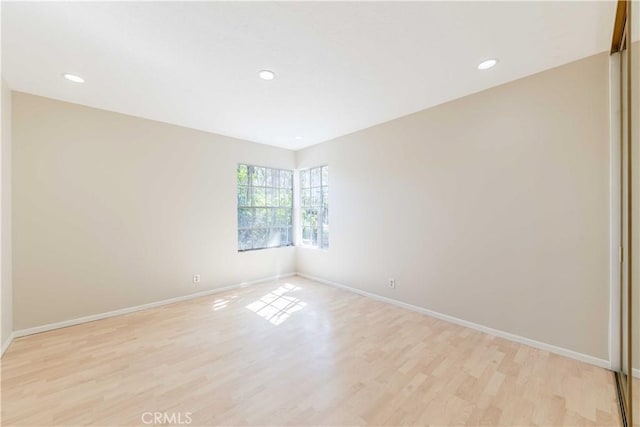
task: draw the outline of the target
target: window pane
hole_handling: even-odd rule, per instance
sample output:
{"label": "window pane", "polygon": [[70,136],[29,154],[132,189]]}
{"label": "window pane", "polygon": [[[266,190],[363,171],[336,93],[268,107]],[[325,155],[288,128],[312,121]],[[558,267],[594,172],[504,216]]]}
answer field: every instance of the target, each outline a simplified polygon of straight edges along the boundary
{"label": "window pane", "polygon": [[248,169],[247,165],[238,165],[237,172],[237,181],[238,185],[247,185],[248,183]]}
{"label": "window pane", "polygon": [[287,209],[279,208],[278,209],[274,209],[275,219],[275,220],[274,224],[278,226],[285,226],[289,225],[289,213]]}
{"label": "window pane", "polygon": [[268,234],[268,229],[254,229],[251,231],[253,243],[253,249],[265,248],[267,244]]}
{"label": "window pane", "polygon": [[322,205],[327,208],[329,199],[328,192],[328,186],[323,186],[322,189]]}
{"label": "window pane", "polygon": [[300,172],[300,184],[301,188],[309,188],[310,186],[310,172],[309,170],[305,170]]}
{"label": "window pane", "polygon": [[237,190],[237,202],[239,207],[242,206],[246,206],[249,204],[248,200],[248,196],[247,187],[241,186],[239,186]]}
{"label": "window pane", "polygon": [[316,187],[311,189],[311,205],[314,206],[321,206],[322,204],[321,194],[321,189],[320,187]]}
{"label": "window pane", "polygon": [[273,185],[273,169],[269,168],[266,168],[265,175],[265,185],[268,187],[272,187]]}
{"label": "window pane", "polygon": [[282,206],[287,207],[291,207],[292,205],[292,190],[280,189],[279,193],[280,201],[279,205]]}
{"label": "window pane", "polygon": [[323,217],[322,224],[323,222],[323,227],[327,228],[329,223],[329,215],[328,208],[326,207],[324,208],[323,209]]}
{"label": "window pane", "polygon": [[328,228],[327,230],[323,230],[322,237],[322,248],[328,248],[329,244],[329,233]]}
{"label": "window pane", "polygon": [[265,206],[270,207],[270,206],[274,206],[274,189],[270,188],[266,188],[265,193]]}
{"label": "window pane", "polygon": [[303,218],[302,223],[304,227],[316,227],[318,223],[318,219],[317,210],[315,209],[304,209],[303,212]]}
{"label": "window pane", "polygon": [[266,171],[264,167],[253,167],[252,182],[253,186],[264,186],[265,184],[265,179]]}
{"label": "window pane", "polygon": [[303,239],[306,240],[311,240],[311,228],[309,227],[303,227]]}
{"label": "window pane", "polygon": [[265,206],[265,188],[259,187],[254,187],[252,190],[252,202],[253,206]]}
{"label": "window pane", "polygon": [[281,245],[281,234],[280,229],[269,229],[268,239],[267,244],[268,247],[277,247]]}
{"label": "window pane", "polygon": [[268,227],[270,222],[269,219],[269,209],[265,208],[255,208],[253,227],[256,228],[264,228]]}
{"label": "window pane", "polygon": [[280,190],[277,188],[273,188],[272,190],[271,188],[272,194],[272,203],[269,205],[273,207],[278,207],[280,204]]}
{"label": "window pane", "polygon": [[288,188],[288,189],[292,188],[292,171],[282,170],[280,170],[280,187],[283,188]]}
{"label": "window pane", "polygon": [[238,208],[238,227],[242,229],[243,228],[249,228],[252,226],[254,209],[252,208]]}
{"label": "window pane", "polygon": [[328,166],[324,166],[323,168],[322,166],[322,184],[323,186],[327,186],[329,184],[328,171]]}
{"label": "window pane", "polygon": [[291,228],[282,228],[284,229],[280,229],[281,237],[281,242],[283,245],[287,245],[291,244]]}
{"label": "window pane", "polygon": [[239,230],[238,233],[238,244],[239,250],[243,250],[252,249],[252,245],[251,230]]}
{"label": "window pane", "polygon": [[311,205],[311,190],[309,189],[302,189],[301,192],[301,206],[306,207],[312,206]]}
{"label": "window pane", "polygon": [[315,168],[310,170],[311,176],[310,183],[311,187],[317,187],[321,186],[321,169],[319,168]]}

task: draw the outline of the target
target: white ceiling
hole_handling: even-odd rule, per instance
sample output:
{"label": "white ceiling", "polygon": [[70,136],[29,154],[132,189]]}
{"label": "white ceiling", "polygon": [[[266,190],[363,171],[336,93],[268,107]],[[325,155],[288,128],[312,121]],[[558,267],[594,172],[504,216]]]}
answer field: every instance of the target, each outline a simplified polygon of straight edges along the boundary
{"label": "white ceiling", "polygon": [[[156,2],[122,3],[48,2],[2,3],[2,75],[12,89],[277,146],[298,149],[609,49],[616,2],[599,2],[282,2],[220,2],[198,3]],[[483,58],[499,57],[499,65],[487,71],[477,71],[476,66]],[[85,84],[73,84],[60,76],[67,71],[85,77]],[[275,70],[277,79],[265,82],[256,76],[260,69]]]}

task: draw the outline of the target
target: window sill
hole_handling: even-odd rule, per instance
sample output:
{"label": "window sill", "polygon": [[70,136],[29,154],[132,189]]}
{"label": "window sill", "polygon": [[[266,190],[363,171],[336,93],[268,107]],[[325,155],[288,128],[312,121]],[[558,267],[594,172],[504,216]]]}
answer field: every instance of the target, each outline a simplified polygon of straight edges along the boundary
{"label": "window sill", "polygon": [[315,250],[319,251],[328,252],[329,250],[329,248],[322,248],[317,246],[305,245],[299,244],[294,246],[297,248],[301,248],[304,249]]}
{"label": "window sill", "polygon": [[295,247],[293,246],[295,245],[291,244],[290,245],[286,245],[274,247],[258,248],[253,249],[237,250],[237,253],[244,253],[260,251],[277,249]]}

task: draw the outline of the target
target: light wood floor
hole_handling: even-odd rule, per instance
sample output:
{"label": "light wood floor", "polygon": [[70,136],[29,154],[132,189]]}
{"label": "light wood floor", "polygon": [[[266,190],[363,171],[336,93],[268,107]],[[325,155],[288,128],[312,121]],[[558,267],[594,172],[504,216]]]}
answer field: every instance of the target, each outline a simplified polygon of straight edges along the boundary
{"label": "light wood floor", "polygon": [[2,425],[141,425],[144,412],[181,413],[183,422],[188,412],[194,425],[619,425],[613,373],[592,366],[296,277],[18,339],[2,358]]}

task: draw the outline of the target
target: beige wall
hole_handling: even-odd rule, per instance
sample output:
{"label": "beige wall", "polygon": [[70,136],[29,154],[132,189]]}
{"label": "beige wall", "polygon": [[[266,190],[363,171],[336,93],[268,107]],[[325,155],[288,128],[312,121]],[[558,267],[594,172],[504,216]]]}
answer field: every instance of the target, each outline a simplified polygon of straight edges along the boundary
{"label": "beige wall", "polygon": [[[608,208],[609,204],[608,55],[602,54],[492,89],[294,153],[285,150],[20,93],[14,93],[14,330],[22,329],[151,302],[295,270],[417,305],[465,320],[608,360]],[[331,243],[328,251],[286,248],[237,254],[236,237],[235,167],[238,161],[287,168],[330,164]],[[190,283],[194,273],[203,275],[200,286]],[[395,291],[386,287],[389,277],[398,281]]]}
{"label": "beige wall", "polygon": [[0,291],[0,328],[1,348],[5,350],[12,333],[12,262],[11,193],[11,175],[12,137],[11,91],[3,79],[1,85],[1,93],[2,101],[0,114],[1,118],[0,179],[1,194],[0,207],[0,256],[1,260],[0,269],[0,278],[1,282]]}
{"label": "beige wall", "polygon": [[[448,315],[574,351],[608,360],[609,256],[609,160],[608,55],[604,53],[296,152],[299,169],[328,163],[330,172],[330,250],[298,249],[297,262],[298,271],[440,312]],[[387,279],[396,278],[397,289],[387,288]]]}
{"label": "beige wall", "polygon": [[[295,248],[281,248],[237,254],[236,215],[236,164],[242,162],[293,169],[294,153],[290,151],[30,95],[13,92],[14,180],[14,330],[22,329],[161,300],[294,271]],[[192,283],[192,274],[200,274],[203,282],[198,285]]]}

